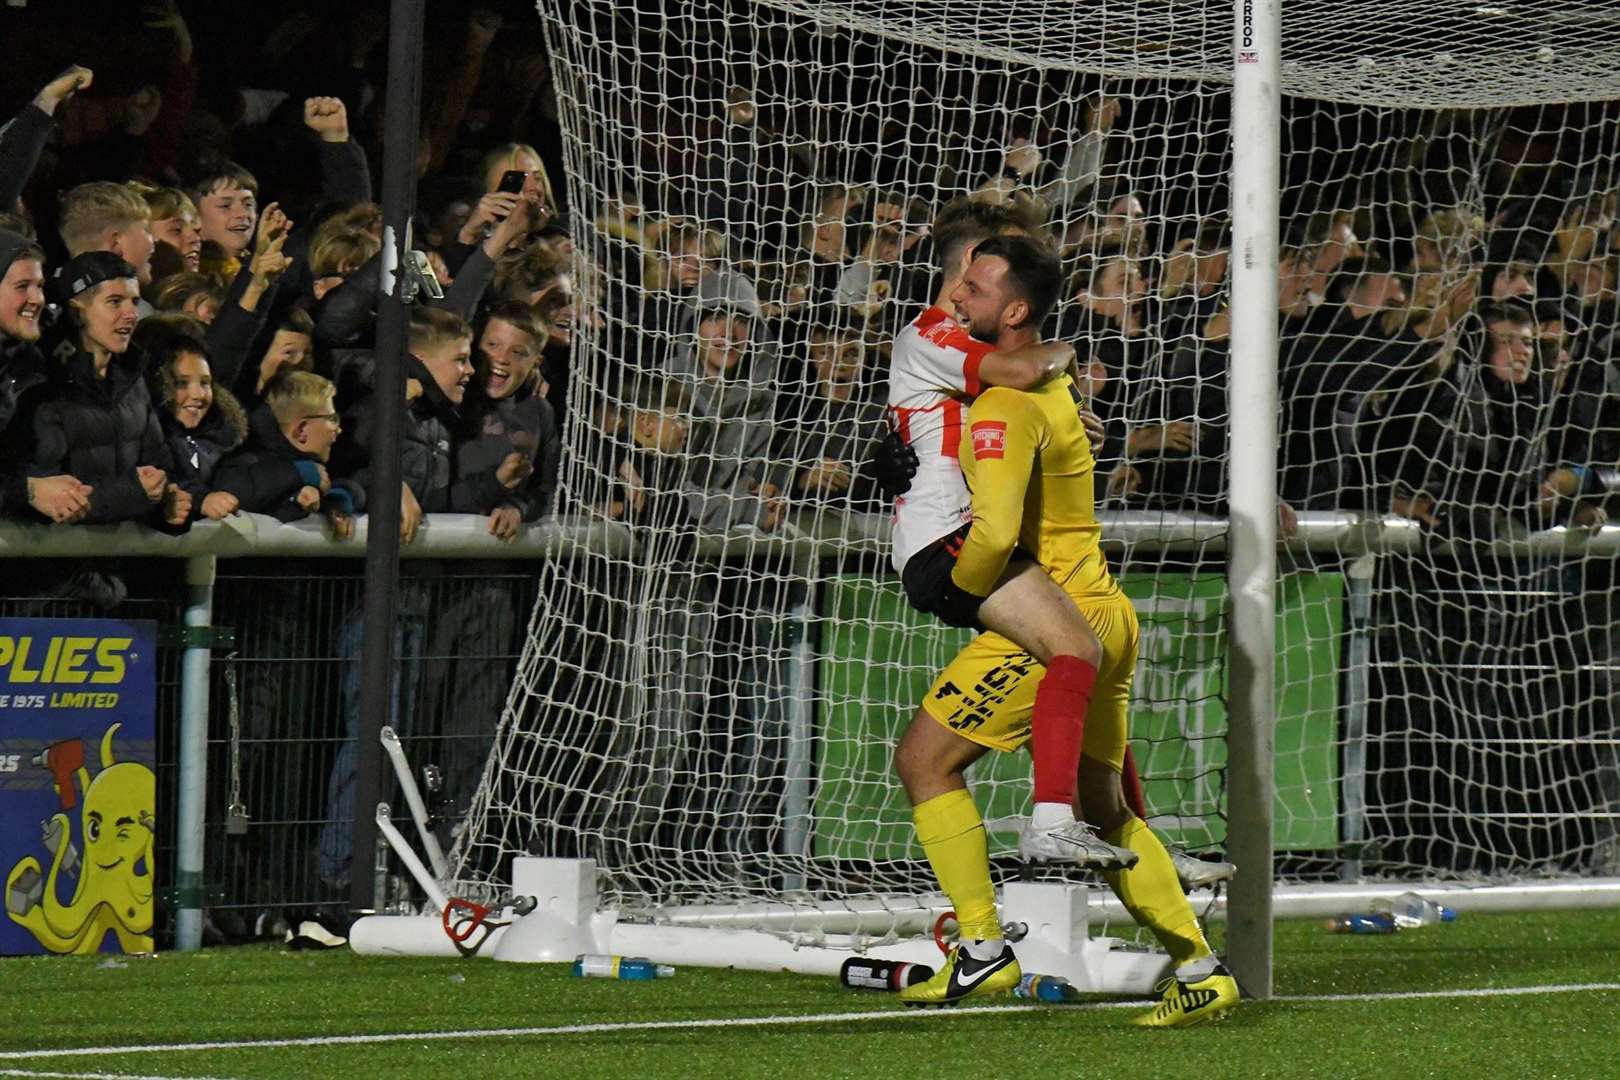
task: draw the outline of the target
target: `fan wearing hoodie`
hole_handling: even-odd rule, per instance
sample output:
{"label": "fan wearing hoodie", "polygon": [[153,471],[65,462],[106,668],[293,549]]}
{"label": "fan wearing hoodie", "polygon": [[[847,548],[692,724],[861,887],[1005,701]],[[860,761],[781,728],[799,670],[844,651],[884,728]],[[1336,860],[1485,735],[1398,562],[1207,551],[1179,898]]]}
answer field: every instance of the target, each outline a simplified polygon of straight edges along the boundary
{"label": "fan wearing hoodie", "polygon": [[30,396],[44,389],[49,383],[47,365],[38,347],[44,304],[44,253],[39,246],[20,233],[0,229],[0,514],[26,514],[30,508],[53,523],[70,524],[81,520],[89,507],[90,488],[73,476],[30,477],[22,470],[25,458],[18,448],[28,446],[27,423],[12,425],[19,413],[26,413]]}
{"label": "fan wearing hoodie", "polygon": [[780,488],[785,477],[771,474],[769,461],[781,350],[761,318],[759,301],[752,285],[740,275],[728,272],[706,275],[698,284],[696,295],[688,310],[689,337],[672,358],[672,372],[690,384],[693,423],[690,442],[691,516],[700,529],[718,531],[750,526],[769,533],[781,523],[787,507]]}
{"label": "fan wearing hoodie", "polygon": [[78,255],[52,273],[49,291],[65,312],[50,347],[49,382],[32,409],[28,475],[38,478],[71,474],[93,488],[83,523],[102,524],[129,520],[180,528],[189,521],[192,498],[169,478],[174,464],[143,376],[144,356],[130,345],[138,314],[139,290],[135,268],[119,257],[101,250]]}
{"label": "fan wearing hoodie", "polygon": [[201,324],[184,315],[155,315],[140,322],[133,341],[148,357],[148,388],[159,411],[161,428],[174,460],[173,481],[191,496],[193,518],[220,519],[238,510],[238,499],[230,493],[213,489],[211,482],[221,459],[245,440],[249,423],[240,404],[228,390],[213,383],[211,360]]}

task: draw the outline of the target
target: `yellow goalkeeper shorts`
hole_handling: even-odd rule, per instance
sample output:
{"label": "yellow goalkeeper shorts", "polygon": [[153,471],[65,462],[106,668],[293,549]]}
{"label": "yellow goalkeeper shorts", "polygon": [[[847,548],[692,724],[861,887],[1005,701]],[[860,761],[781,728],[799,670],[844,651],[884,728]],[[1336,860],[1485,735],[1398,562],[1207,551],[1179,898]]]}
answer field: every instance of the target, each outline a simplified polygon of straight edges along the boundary
{"label": "yellow goalkeeper shorts", "polygon": [[[932,717],[962,737],[997,751],[1017,751],[1030,737],[1034,699],[1045,668],[1007,637],[988,631],[971,641],[940,674],[924,699],[923,707]],[[1095,683],[1084,731],[1082,755],[1120,770],[1129,732],[1128,719],[1132,680],[1138,654],[1139,624],[1130,598],[1121,594],[1108,598],[1074,599],[1103,645],[1104,661]]]}

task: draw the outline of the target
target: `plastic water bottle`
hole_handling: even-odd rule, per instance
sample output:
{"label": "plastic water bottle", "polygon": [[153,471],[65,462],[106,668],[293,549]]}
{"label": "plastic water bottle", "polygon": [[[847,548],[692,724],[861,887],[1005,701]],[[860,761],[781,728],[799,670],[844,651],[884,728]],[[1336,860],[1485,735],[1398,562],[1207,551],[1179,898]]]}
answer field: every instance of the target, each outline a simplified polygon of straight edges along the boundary
{"label": "plastic water bottle", "polygon": [[1455,921],[1456,911],[1425,898],[1415,892],[1406,892],[1391,900],[1385,899],[1374,902],[1374,911],[1391,917],[1399,929],[1409,929]]}
{"label": "plastic water bottle", "polygon": [[1393,916],[1387,913],[1374,912],[1372,913],[1346,913],[1334,916],[1323,923],[1326,928],[1337,933],[1368,934],[1394,934],[1398,928]]}
{"label": "plastic water bottle", "polygon": [[1015,997],[1057,1004],[1074,1002],[1080,999],[1080,993],[1065,977],[1030,973],[1023,975],[1014,992]]}
{"label": "plastic water bottle", "polygon": [[576,976],[617,978],[623,980],[645,981],[675,976],[675,967],[665,964],[656,964],[647,958],[637,957],[623,957],[598,954],[582,954],[577,956],[571,972]]}

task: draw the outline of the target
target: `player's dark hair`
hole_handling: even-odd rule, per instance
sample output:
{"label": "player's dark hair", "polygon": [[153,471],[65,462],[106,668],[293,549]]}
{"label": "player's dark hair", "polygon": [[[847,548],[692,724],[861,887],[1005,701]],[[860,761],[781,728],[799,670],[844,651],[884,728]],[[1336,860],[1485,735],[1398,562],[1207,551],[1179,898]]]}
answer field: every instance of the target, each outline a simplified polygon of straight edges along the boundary
{"label": "player's dark hair", "polygon": [[949,272],[957,266],[967,248],[1006,232],[1040,233],[1042,224],[1041,207],[1031,199],[1000,204],[970,197],[961,197],[949,203],[936,215],[931,232],[938,269]]}
{"label": "player's dark hair", "polygon": [[1024,324],[1039,328],[1056,305],[1062,284],[1062,265],[1056,254],[1046,245],[1028,236],[1001,234],[992,237],[979,244],[974,251],[974,260],[993,256],[1003,258],[1008,264],[1007,279],[1019,296],[1026,301],[1030,310]]}

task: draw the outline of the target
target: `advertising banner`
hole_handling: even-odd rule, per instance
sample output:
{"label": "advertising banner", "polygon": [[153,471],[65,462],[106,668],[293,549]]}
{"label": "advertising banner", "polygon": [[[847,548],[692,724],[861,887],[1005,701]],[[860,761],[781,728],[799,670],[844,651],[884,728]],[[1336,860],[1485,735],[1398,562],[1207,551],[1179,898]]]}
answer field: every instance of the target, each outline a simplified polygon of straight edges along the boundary
{"label": "advertising banner", "polygon": [[[849,575],[831,584],[818,674],[819,722],[816,855],[833,858],[885,860],[920,859],[906,799],[892,773],[893,748],[934,677],[972,636],[912,611],[894,582]],[[1198,849],[1225,841],[1226,683],[1225,583],[1219,576],[1168,573],[1125,575],[1120,583],[1136,607],[1142,631],[1132,690],[1131,741],[1156,831]],[[1334,850],[1337,846],[1339,656],[1343,601],[1343,576],[1329,573],[1292,573],[1278,578],[1275,843],[1279,850]],[[1029,755],[991,752],[972,765],[967,777],[986,823],[992,856],[1015,854],[1018,830],[1029,811],[1032,786]]]}
{"label": "advertising banner", "polygon": [[155,800],[156,624],[148,621],[31,619],[0,619],[0,872],[5,875],[6,918],[0,921],[0,955],[151,951],[153,917],[153,850],[157,824]]}

